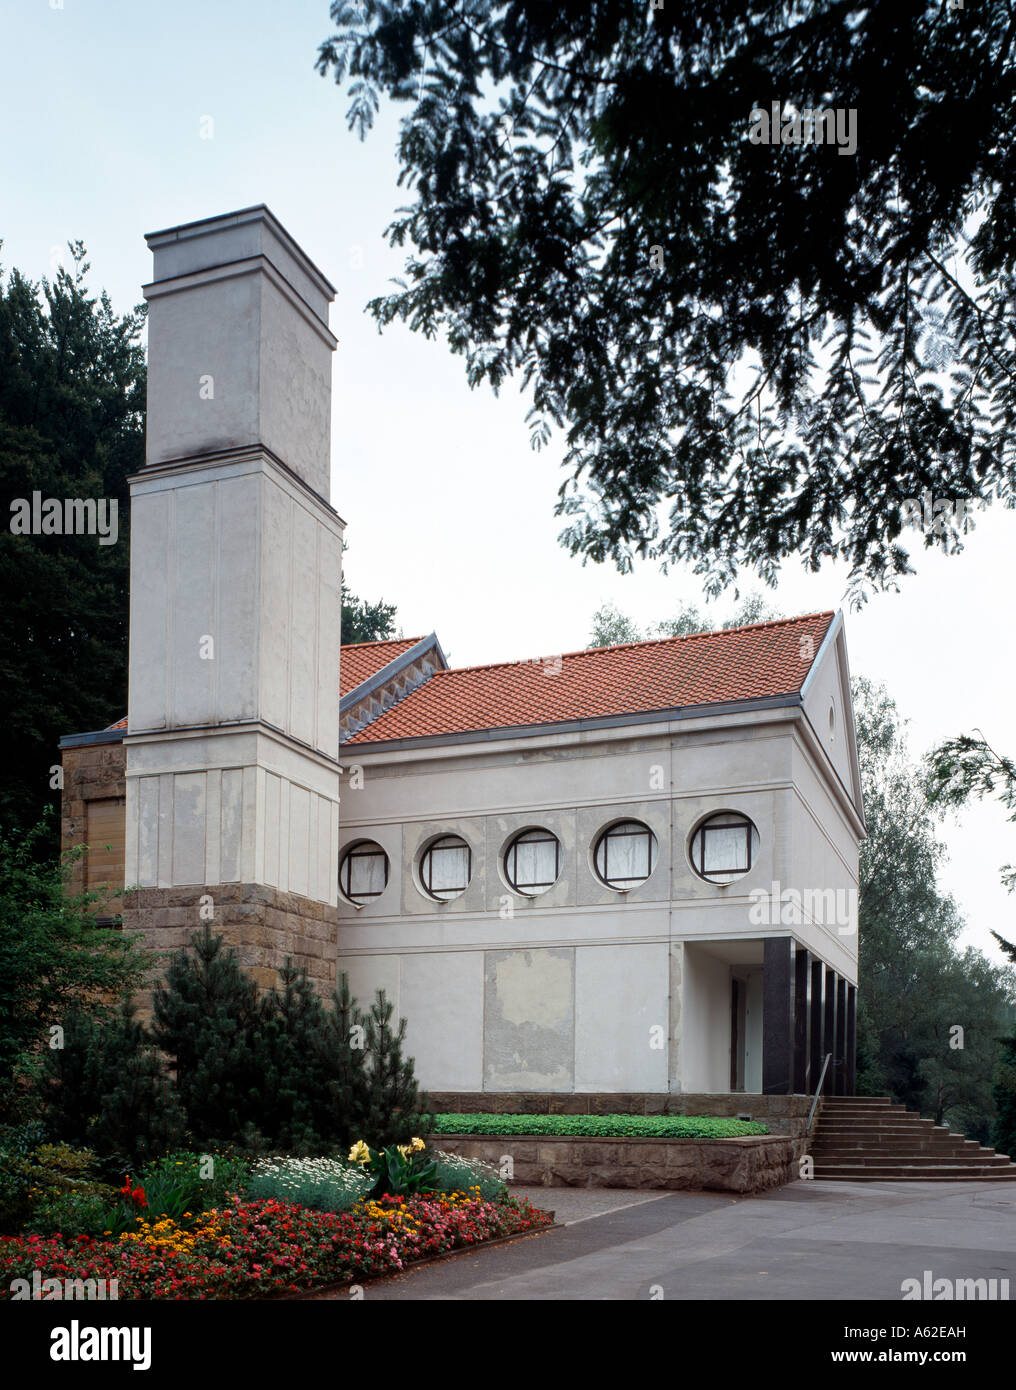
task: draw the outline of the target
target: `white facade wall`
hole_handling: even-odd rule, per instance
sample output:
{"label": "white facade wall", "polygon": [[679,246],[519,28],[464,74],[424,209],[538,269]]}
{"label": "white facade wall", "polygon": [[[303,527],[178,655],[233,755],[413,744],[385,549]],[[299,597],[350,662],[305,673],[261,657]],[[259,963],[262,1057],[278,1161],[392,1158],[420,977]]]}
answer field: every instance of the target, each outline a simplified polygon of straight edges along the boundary
{"label": "white facade wall", "polygon": [[[343,766],[353,789],[343,792],[340,854],[358,840],[376,840],[390,857],[390,882],[382,896],[359,907],[340,899],[339,961],[361,1003],[383,986],[405,1018],[421,1084],[432,1090],[549,1091],[713,1091],[730,1089],[730,978],[739,960],[752,992],[748,1082],[761,1086],[761,940],[769,934],[807,940],[848,978],[855,979],[856,941],[816,934],[813,924],[759,926],[751,921],[752,891],[824,873],[837,886],[856,880],[857,834],[841,806],[814,776],[800,743],[799,710],[778,709],[667,723],[429,748],[344,750]],[[718,810],[743,812],[759,829],[759,854],[749,874],[725,888],[705,882],[690,867],[689,842],[700,820]],[[657,836],[659,860],[649,880],[624,895],[605,886],[593,870],[593,850],[599,834],[613,821],[631,818],[648,824]],[[516,832],[537,826],[555,833],[561,844],[561,874],[552,888],[533,900],[514,894],[504,875],[504,852]],[[460,835],[472,847],[473,873],[464,895],[437,903],[422,892],[416,865],[428,842],[444,834]],[[818,818],[798,810],[808,800]],[[708,952],[723,942],[723,960]]]}

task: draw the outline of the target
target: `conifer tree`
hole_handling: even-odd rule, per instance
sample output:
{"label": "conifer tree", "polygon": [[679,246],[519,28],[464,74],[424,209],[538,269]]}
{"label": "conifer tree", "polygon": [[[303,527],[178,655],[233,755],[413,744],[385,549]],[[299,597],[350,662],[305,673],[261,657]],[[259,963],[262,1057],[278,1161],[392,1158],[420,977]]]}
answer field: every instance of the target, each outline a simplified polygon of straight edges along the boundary
{"label": "conifer tree", "polygon": [[412,1059],[402,1054],[407,1021],[400,1018],[397,1030],[391,1026],[393,1006],[379,989],[365,1019],[367,1057],[363,1075],[362,1108],[358,1107],[361,1132],[371,1145],[377,1147],[405,1141],[427,1127],[425,1112],[426,1098],[419,1090]]}
{"label": "conifer tree", "polygon": [[327,1093],[327,1131],[337,1146],[344,1147],[362,1137],[367,1099],[366,1050],[366,1027],[364,1018],[351,994],[347,975],[343,972],[333,993],[326,1021],[324,1044],[328,1070]]}
{"label": "conifer tree", "polygon": [[63,1047],[47,1052],[46,1119],[50,1131],[66,1142],[94,1149],[111,1175],[140,1167],[146,1160],[175,1146],[183,1137],[185,1117],[154,1045],[125,998],[113,1018],[99,1022],[78,1009],[71,1011],[64,1032]]}
{"label": "conifer tree", "polygon": [[288,957],[280,973],[280,987],[271,992],[264,1004],[264,1018],[253,1044],[259,1075],[257,1125],[262,1133],[281,1148],[298,1152],[318,1152],[326,1145],[331,1119],[328,1091],[329,1071],[325,1047],[328,1024],[326,1009],[310,984],[305,969],[295,967]]}
{"label": "conifer tree", "polygon": [[207,925],[191,936],[191,952],[179,951],[170,962],[165,983],[155,989],[153,1035],[159,1047],[170,1059],[175,1072],[177,1090],[194,1138],[201,1143],[216,1138],[233,1139],[251,1126],[260,1129],[261,1080],[253,1038],[265,1020],[255,983],[242,970],[235,951],[218,936],[213,937]]}

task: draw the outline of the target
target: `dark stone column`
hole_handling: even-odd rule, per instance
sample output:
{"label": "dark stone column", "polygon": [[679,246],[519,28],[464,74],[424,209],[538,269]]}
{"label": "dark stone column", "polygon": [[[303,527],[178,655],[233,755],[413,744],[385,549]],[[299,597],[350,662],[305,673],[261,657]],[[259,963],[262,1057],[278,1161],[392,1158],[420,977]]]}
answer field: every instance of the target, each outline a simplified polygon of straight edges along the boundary
{"label": "dark stone column", "polygon": [[791,977],[791,939],[787,937],[765,939],[763,965],[763,1069],[762,1088],[764,1094],[790,1094],[792,1082]]}
{"label": "dark stone column", "polygon": [[794,983],[794,1071],[793,1092],[800,1094],[807,1094],[808,1040],[808,1001],[809,951],[797,944],[794,959],[795,974]]}
{"label": "dark stone column", "polygon": [[846,1067],[847,1083],[846,1094],[852,1096],[856,1094],[856,986],[850,984],[847,989],[846,1048]]}
{"label": "dark stone column", "polygon": [[813,960],[811,965],[810,1032],[810,1067],[808,1092],[813,1095],[817,1087],[822,1064],[823,1052],[823,980],[824,966],[820,960]]}
{"label": "dark stone column", "polygon": [[836,985],[836,973],[831,967],[825,968],[824,998],[823,1057],[827,1054],[833,1054],[829,1064],[823,1089],[823,1094],[832,1094],[835,1058]]}
{"label": "dark stone column", "polygon": [[834,1094],[843,1096],[846,1092],[846,981],[841,977],[837,978],[836,1011],[836,1048],[834,1060],[836,1066]]}

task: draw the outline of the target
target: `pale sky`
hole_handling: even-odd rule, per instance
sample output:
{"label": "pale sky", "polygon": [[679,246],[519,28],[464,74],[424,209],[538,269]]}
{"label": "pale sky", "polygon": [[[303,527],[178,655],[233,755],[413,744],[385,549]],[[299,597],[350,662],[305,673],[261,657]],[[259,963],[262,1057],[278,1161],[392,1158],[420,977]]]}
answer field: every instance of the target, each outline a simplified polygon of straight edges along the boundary
{"label": "pale sky", "polygon": [[[397,324],[380,335],[363,308],[402,268],[382,234],[406,195],[396,187],[396,112],[384,105],[376,129],[363,145],[346,129],[344,93],[312,70],[318,43],[332,32],[325,0],[174,0],[0,0],[6,68],[0,102],[6,146],[0,185],[0,262],[36,278],[51,274],[69,239],[83,239],[89,252],[92,289],[106,288],[120,312],[138,302],[152,268],[144,233],[265,202],[338,289],[331,321],[339,340],[333,382],[333,504],[348,523],[347,578],[357,594],[398,604],[398,624],[407,636],[436,630],[454,666],[571,651],[587,644],[593,610],[610,601],[645,627],[702,598],[695,576],[644,564],[630,577],[572,559],[555,540],[562,524],[553,514],[563,449],[559,438],[540,455],[529,448],[525,401],[510,382],[499,398],[466,385],[463,360]],[[852,671],[884,682],[910,724],[911,750],[920,754],[939,738],[979,727],[997,750],[1016,754],[1016,660],[1007,632],[1016,550],[1016,514],[997,508],[981,515],[961,557],[918,551],[917,574],[845,618]],[[940,881],[956,898],[969,924],[962,939],[1001,959],[988,930],[1016,937],[1016,900],[999,885],[998,867],[1016,859],[1016,832],[997,803],[985,803],[942,828],[951,855]],[[792,561],[768,601],[788,614],[842,607],[845,571],[827,567],[816,577]],[[717,605],[719,622],[733,600]]]}

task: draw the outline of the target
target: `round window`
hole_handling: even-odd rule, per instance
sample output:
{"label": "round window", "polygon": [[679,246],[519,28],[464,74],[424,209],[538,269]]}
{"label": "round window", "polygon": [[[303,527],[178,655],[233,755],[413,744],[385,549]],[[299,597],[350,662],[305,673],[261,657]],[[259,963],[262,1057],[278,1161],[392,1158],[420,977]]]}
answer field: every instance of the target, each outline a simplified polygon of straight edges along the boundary
{"label": "round window", "polygon": [[639,821],[623,821],[610,826],[600,837],[596,845],[594,860],[596,871],[603,882],[615,890],[624,891],[636,887],[648,879],[655,866],[657,858],[657,840],[649,827]]}
{"label": "round window", "polygon": [[747,817],[737,813],[719,813],[709,817],[698,826],[691,841],[691,858],[694,871],[707,881],[720,884],[731,882],[748,872],[757,858],[759,841],[757,829]]}
{"label": "round window", "polygon": [[442,901],[454,899],[464,892],[470,880],[472,868],[470,846],[458,836],[448,835],[433,841],[424,852],[420,862],[420,878],[426,892],[432,897]]}
{"label": "round window", "polygon": [[560,871],[560,843],[555,835],[544,829],[531,829],[516,835],[507,848],[504,861],[505,875],[510,886],[522,895],[535,896],[547,891],[558,878]]}
{"label": "round window", "polygon": [[384,850],[376,842],[362,841],[354,844],[345,852],[340,864],[340,887],[345,896],[355,903],[361,904],[379,897],[387,885],[389,874],[389,860]]}

